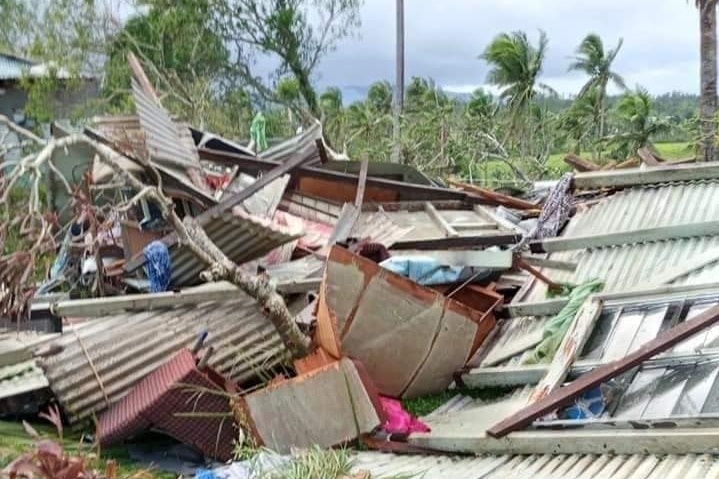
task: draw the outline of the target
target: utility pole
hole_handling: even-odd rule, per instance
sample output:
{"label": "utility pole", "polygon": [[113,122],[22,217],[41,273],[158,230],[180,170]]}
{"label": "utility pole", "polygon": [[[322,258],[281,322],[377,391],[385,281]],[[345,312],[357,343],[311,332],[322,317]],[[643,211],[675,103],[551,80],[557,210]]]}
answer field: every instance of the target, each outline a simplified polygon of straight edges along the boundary
{"label": "utility pole", "polygon": [[401,161],[400,128],[400,118],[403,110],[404,86],[404,19],[404,0],[396,0],[396,74],[393,107],[393,148],[391,158],[391,162],[398,163]]}

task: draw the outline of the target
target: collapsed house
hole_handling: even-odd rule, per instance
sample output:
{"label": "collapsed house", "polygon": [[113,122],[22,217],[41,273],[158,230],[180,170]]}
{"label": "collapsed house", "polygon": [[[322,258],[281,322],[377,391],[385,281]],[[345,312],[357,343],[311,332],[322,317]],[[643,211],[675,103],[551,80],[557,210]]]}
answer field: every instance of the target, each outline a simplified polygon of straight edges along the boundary
{"label": "collapsed house", "polygon": [[[208,266],[163,221],[151,202],[141,201],[114,222],[119,234],[93,257],[78,257],[69,246],[56,271],[32,301],[30,326],[43,331],[6,331],[0,338],[0,414],[32,413],[54,397],[72,425],[99,416],[98,438],[104,443],[122,442],[152,427],[196,447],[209,457],[231,459],[233,437],[253,447],[267,446],[281,453],[313,445],[332,447],[360,442],[377,451],[357,453],[357,466],[378,475],[427,473],[427,477],[666,477],[710,477],[719,471],[717,443],[719,307],[713,274],[719,263],[719,167],[714,164],[660,164],[581,172],[563,177],[550,191],[536,191],[531,202],[457,182],[450,189],[407,166],[333,159],[318,124],[268,151],[257,153],[230,140],[177,123],[162,108],[138,65],[132,78],[138,116],[100,119],[83,134],[115,151],[125,171],[131,171],[153,186],[161,182],[179,213],[193,217],[219,249],[245,272],[266,278],[283,297],[300,330],[312,340],[311,354],[293,359],[262,303],[228,282],[202,284],[201,274]],[[81,147],[60,153],[56,163],[89,173],[94,201],[106,204],[138,194],[106,182],[114,176]],[[394,401],[443,392],[450,388],[458,395],[416,424],[389,427],[398,413]],[[105,283],[106,297],[78,299],[59,290],[70,280],[86,285],[90,276]],[[467,392],[479,388],[502,388],[500,399],[479,401]],[[160,242],[167,250],[160,260],[150,248]],[[56,188],[55,209],[67,201]],[[477,456],[455,460],[450,453]],[[419,453],[432,458],[404,457]]]}

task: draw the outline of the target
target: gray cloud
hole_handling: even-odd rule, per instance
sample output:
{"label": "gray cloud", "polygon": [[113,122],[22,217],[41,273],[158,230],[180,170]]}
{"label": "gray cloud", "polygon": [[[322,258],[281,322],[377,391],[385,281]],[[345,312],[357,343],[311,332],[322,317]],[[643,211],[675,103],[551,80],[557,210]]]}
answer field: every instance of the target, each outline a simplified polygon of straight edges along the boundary
{"label": "gray cloud", "polygon": [[[580,75],[567,73],[569,58],[580,41],[589,31],[600,34],[607,45],[612,46],[622,37],[625,43],[616,64],[616,70],[624,76],[630,86],[640,84],[655,93],[677,90],[692,92],[698,91],[698,15],[692,2],[677,0],[605,0],[601,2],[553,0],[406,0],[406,47],[407,75],[431,77],[449,89],[469,90],[485,82],[488,67],[477,57],[496,34],[506,31],[525,30],[535,40],[539,28],[546,31],[550,39],[549,50],[542,78],[562,94],[575,93],[584,80]],[[367,85],[377,80],[394,78],[394,0],[366,0],[362,14],[363,25],[357,38],[344,40],[322,63],[319,78],[320,85]]]}

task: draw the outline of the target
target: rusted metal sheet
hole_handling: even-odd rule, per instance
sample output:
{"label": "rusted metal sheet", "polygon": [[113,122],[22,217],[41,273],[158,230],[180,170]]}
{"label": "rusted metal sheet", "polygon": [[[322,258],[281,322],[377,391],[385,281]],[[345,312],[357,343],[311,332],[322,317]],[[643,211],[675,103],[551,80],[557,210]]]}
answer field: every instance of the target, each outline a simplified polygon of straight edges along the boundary
{"label": "rusted metal sheet", "polygon": [[557,408],[568,404],[580,394],[639,365],[644,361],[668,349],[719,321],[719,306],[715,306],[694,318],[684,322],[660,334],[653,340],[646,343],[637,350],[620,359],[606,364],[580,377],[568,385],[553,392],[493,426],[486,431],[488,435],[495,438],[500,438],[511,432],[531,424],[533,420],[551,412]]}
{"label": "rusted metal sheet", "polygon": [[451,383],[454,373],[464,365],[494,326],[493,316],[476,311],[439,293],[385,270],[375,263],[335,246],[329,255],[320,294],[316,340],[326,351],[337,357],[344,354],[362,361],[381,393],[394,397],[414,397],[442,391]]}
{"label": "rusted metal sheet", "polygon": [[[189,350],[181,350],[164,364],[140,381],[127,396],[113,406],[101,416],[97,426],[97,439],[104,445],[114,444],[152,428],[165,432],[184,443],[196,447],[207,456],[221,460],[232,459],[233,443],[237,436],[232,419],[224,381],[216,372],[201,370],[196,367],[196,361]],[[192,417],[182,416],[192,413]]]}
{"label": "rusted metal sheet", "polygon": [[254,300],[245,296],[237,300],[121,314],[87,322],[87,324],[52,341],[49,345],[63,350],[59,354],[46,358],[41,364],[59,402],[65,409],[71,422],[87,419],[121,399],[144,377],[166,361],[170,356],[183,348],[191,348],[203,330],[209,333],[205,344],[215,349],[208,365],[233,380],[241,383],[267,371],[281,362],[284,355],[284,348],[275,329]]}

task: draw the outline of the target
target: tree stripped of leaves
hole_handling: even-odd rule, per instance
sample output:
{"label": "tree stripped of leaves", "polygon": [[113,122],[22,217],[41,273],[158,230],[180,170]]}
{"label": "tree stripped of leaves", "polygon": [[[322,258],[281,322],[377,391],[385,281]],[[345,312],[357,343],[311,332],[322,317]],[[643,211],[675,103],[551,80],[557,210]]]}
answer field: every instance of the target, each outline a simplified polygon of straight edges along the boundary
{"label": "tree stripped of leaves", "polygon": [[353,33],[360,23],[359,10],[363,0],[211,0],[217,31],[221,33],[232,53],[231,67],[238,78],[266,100],[275,101],[274,89],[255,68],[258,61],[276,66],[269,76],[274,83],[290,75],[297,83],[299,92],[309,113],[318,119],[321,115],[319,102],[313,83],[314,76],[321,59],[335,48],[340,40]]}

